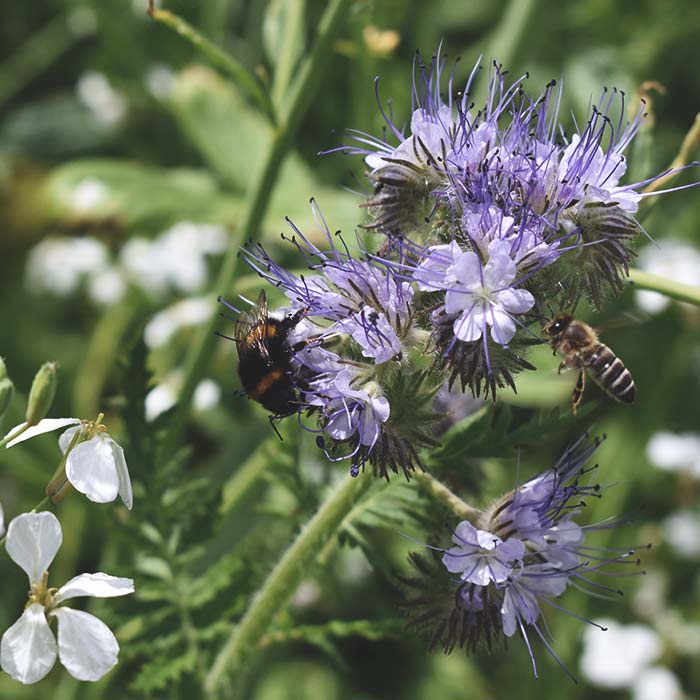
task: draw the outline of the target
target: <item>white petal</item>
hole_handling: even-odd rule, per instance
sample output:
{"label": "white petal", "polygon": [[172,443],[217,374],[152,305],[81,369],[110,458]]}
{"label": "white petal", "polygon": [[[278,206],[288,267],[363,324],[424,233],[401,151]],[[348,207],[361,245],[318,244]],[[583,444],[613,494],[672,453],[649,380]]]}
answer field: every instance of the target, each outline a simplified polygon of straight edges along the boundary
{"label": "white petal", "polygon": [[[26,440],[41,434],[53,431],[68,425],[72,425],[82,422],[78,418],[59,418],[57,419],[43,419],[35,425],[28,428],[17,437],[7,443],[6,447],[9,448]],[[25,422],[11,429],[4,437],[5,439],[27,423]]]}
{"label": "white petal", "polygon": [[493,298],[499,305],[511,313],[523,313],[529,310],[534,304],[535,300],[531,293],[523,289],[506,289],[495,294]]}
{"label": "white petal", "polygon": [[119,482],[119,495],[127,508],[131,511],[133,504],[133,495],[130,477],[127,466],[123,449],[113,439],[111,444]]}
{"label": "white petal", "polygon": [[73,439],[74,435],[82,429],[83,425],[79,425],[70,428],[60,435],[59,440],[59,446],[62,452],[65,453]]}
{"label": "white petal", "polygon": [[498,308],[492,308],[487,316],[488,323],[492,326],[491,331],[491,336],[494,342],[504,345],[508,343],[516,333],[516,324],[509,314]]}
{"label": "white petal", "polygon": [[101,572],[91,574],[83,574],[76,576],[59,589],[55,598],[57,604],[74,597],[84,596],[97,597],[114,597],[126,595],[134,592],[134,584],[132,579],[112,576]]}
{"label": "white petal", "polygon": [[14,518],[9,524],[6,542],[6,549],[12,560],[22,568],[28,576],[31,583],[39,582],[49,567],[62,543],[62,531],[59,521],[53,513],[49,512],[25,513]]}
{"label": "white petal", "polygon": [[0,662],[4,671],[14,679],[25,684],[35,683],[47,675],[55,663],[56,655],[56,642],[44,615],[45,608],[41,605],[34,603],[27,608],[17,622],[4,633],[0,646]]}
{"label": "white petal", "polygon": [[69,453],[66,464],[66,474],[69,480],[76,490],[84,494],[91,500],[98,503],[112,502],[117,496],[120,484],[114,454],[111,446],[112,440],[99,435],[87,441],[79,444]]}
{"label": "white petal", "polygon": [[118,642],[109,628],[98,618],[88,613],[67,608],[59,608],[50,613],[58,619],[58,638],[59,658],[71,675],[81,681],[97,681],[116,665],[119,649]]}
{"label": "white petal", "polygon": [[490,258],[484,269],[484,287],[490,290],[494,290],[501,289],[508,286],[514,280],[516,272],[516,266],[514,261],[507,255],[498,254]]}
{"label": "white petal", "polygon": [[466,311],[454,321],[453,328],[455,335],[461,340],[465,342],[471,342],[479,339],[482,335],[485,324],[485,314],[482,307],[475,307],[470,311]]}

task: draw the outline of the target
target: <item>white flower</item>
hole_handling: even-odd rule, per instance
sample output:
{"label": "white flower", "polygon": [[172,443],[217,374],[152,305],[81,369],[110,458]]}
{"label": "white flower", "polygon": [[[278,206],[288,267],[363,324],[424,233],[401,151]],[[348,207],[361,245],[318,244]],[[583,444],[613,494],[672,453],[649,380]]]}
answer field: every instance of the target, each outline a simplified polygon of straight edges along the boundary
{"label": "white flower", "polygon": [[[107,597],[123,596],[134,592],[133,580],[100,573],[79,575],[57,590],[48,587],[48,569],[62,543],[62,531],[58,519],[50,512],[26,513],[16,517],[9,524],[6,545],[8,555],[27,573],[31,587],[28,604],[20,618],[4,633],[0,646],[0,662],[2,669],[14,679],[26,684],[32,684],[42,679],[53,667],[57,655],[70,674],[79,680],[97,681],[117,663],[119,645],[113,634],[103,622],[91,614],[59,606],[67,600],[78,596]],[[56,618],[58,625],[58,644],[49,626],[50,618]]]}
{"label": "white flower", "polygon": [[589,627],[584,634],[584,647],[580,662],[581,671],[588,681],[600,687],[614,689],[630,687],[636,680],[641,672],[661,656],[662,648],[660,637],[651,628],[641,625],[621,625],[610,619],[595,621],[608,630],[603,632],[596,628]]}
{"label": "white flower", "polygon": [[417,268],[414,277],[420,289],[426,291],[446,291],[444,311],[448,316],[456,316],[453,326],[455,336],[466,343],[480,339],[490,325],[492,340],[505,346],[517,332],[513,315],[527,312],[534,304],[534,298],[529,291],[513,287],[517,274],[516,262],[508,254],[510,246],[506,241],[495,240],[488,245],[489,259],[483,267],[476,253],[462,251],[456,242],[430,247],[429,253]]}
{"label": "white flower", "polygon": [[[66,476],[75,489],[87,496],[89,500],[99,503],[111,502],[119,495],[127,508],[131,510],[133,503],[132,487],[123,449],[106,432],[103,426],[97,426],[94,436],[82,442],[78,442],[68,453],[66,464]],[[90,431],[90,424],[71,427],[60,436],[58,443],[64,454],[78,432]]]}
{"label": "white flower", "polygon": [[[700,287],[700,250],[680,240],[663,239],[653,243],[640,251],[638,266],[646,272],[668,278],[678,282],[693,286]],[[660,313],[670,305],[671,301],[667,296],[651,291],[642,290],[634,292],[637,304],[643,311],[652,314]]]}
{"label": "white flower", "polygon": [[647,446],[646,452],[648,460],[655,466],[665,471],[684,471],[694,478],[700,478],[700,434],[691,433],[677,434],[661,430],[653,435]]}
{"label": "white flower", "polygon": [[633,687],[633,700],[683,700],[684,696],[677,677],[668,669],[660,666],[656,666],[644,670],[635,681]]}
{"label": "white flower", "polygon": [[[114,501],[118,494],[128,509],[132,509],[133,499],[131,483],[123,449],[109,435],[102,424],[82,421],[76,418],[63,418],[61,419],[44,419],[34,426],[25,429],[15,438],[9,441],[5,447],[9,448],[34,436],[55,430],[69,425],[73,426],[63,433],[59,439],[59,445],[64,455],[75,437],[77,441],[68,454],[66,461],[66,476],[75,489],[95,502],[102,503]],[[5,437],[16,433],[27,424],[23,423],[11,429]]]}
{"label": "white flower", "polygon": [[662,527],[664,537],[678,555],[691,559],[700,559],[700,513],[690,510],[680,510],[666,517]]}

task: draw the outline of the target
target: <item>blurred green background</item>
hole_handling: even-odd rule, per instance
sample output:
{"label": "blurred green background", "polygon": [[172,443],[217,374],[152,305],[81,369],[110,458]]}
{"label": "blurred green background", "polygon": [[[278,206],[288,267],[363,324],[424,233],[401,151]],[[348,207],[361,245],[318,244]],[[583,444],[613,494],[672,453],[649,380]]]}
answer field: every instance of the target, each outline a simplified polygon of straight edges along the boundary
{"label": "blurred green background", "polygon": [[[178,371],[197,324],[217,293],[255,295],[259,280],[246,272],[232,289],[210,289],[223,254],[236,232],[248,190],[272,131],[255,107],[187,42],[147,16],[143,0],[46,0],[40,3],[4,3],[0,33],[0,349],[19,394],[2,428],[22,421],[23,398],[40,363],[51,358],[60,364],[61,385],[52,414],[92,418],[103,409],[118,435],[133,342],[146,325],[149,369],[164,386],[177,386]],[[532,0],[436,0],[355,1],[327,58],[325,73],[283,167],[257,237],[295,267],[302,263],[278,242],[287,215],[306,231],[314,227],[307,200],[316,197],[332,229],[351,231],[363,221],[362,194],[367,192],[360,160],[316,154],[340,143],[345,127],[379,135],[382,126],[372,80],[379,74],[382,100],[391,99],[398,124],[410,117],[411,67],[417,48],[428,58],[441,42],[450,69],[458,56],[457,85],[480,55],[503,63],[515,77],[529,71],[528,91],[536,95],[550,78],[564,79],[563,121],[571,110],[581,122],[603,85],[616,86],[632,98],[645,80],[657,81],[666,92],[650,91],[653,120],[631,153],[631,177],[642,180],[668,167],[700,108],[700,4],[691,0],[621,2]],[[585,512],[590,522],[624,513],[632,518],[628,527],[599,535],[600,545],[655,544],[644,557],[645,576],[624,580],[624,599],[596,600],[570,590],[563,603],[583,616],[646,624],[659,636],[658,664],[674,672],[681,697],[700,698],[700,515],[697,473],[656,470],[645,455],[649,440],[658,431],[700,432],[700,314],[674,303],[664,311],[605,334],[605,339],[623,359],[639,386],[637,403],[629,409],[614,405],[591,387],[587,413],[528,445],[519,455],[521,476],[546,467],[587,427],[609,436],[597,455],[609,492]],[[515,638],[507,651],[467,658],[462,652],[426,655],[422,643],[401,630],[392,570],[401,570],[410,544],[389,526],[371,531],[372,551],[383,551],[385,566],[370,566],[360,549],[343,548],[326,571],[297,594],[289,616],[295,624],[319,624],[332,619],[382,621],[384,632],[268,644],[249,693],[257,700],[353,699],[622,698],[633,697],[628,687],[605,691],[579,670],[584,624],[553,610],[548,617],[557,649],[580,683],[574,686],[535,641],[541,679],[534,680],[526,650]],[[237,596],[212,600],[209,615],[235,618],[298,526],[317,504],[317,486],[330,477],[310,442],[289,426],[285,443],[272,442],[263,410],[235,395],[238,383],[232,346],[222,340],[206,373],[208,380],[187,431],[187,479],[209,478],[215,491],[263,440],[270,444],[270,473],[245,499],[236,517],[223,512],[212,547],[219,555],[246,538],[245,569],[228,580]],[[276,90],[273,79],[284,23],[297,16],[303,31],[291,51],[303,56],[325,4],[254,0],[170,0],[163,6],[185,18]],[[139,503],[149,499],[142,486],[131,514],[73,497],[58,508],[65,539],[50,579],[56,586],[81,571],[102,570],[140,580],[128,539],[142,516]],[[188,684],[154,686],[138,680],[151,650],[129,642],[133,600],[94,606],[121,631],[122,664],[97,685],[77,684],[58,665],[46,681],[28,689],[0,676],[1,699],[182,697]],[[58,458],[53,436],[46,436],[0,456],[0,496],[8,518],[38,503]],[[655,239],[676,239],[700,248],[700,200],[695,189],[665,196],[642,212],[643,224]],[[567,404],[572,378],[555,378],[556,360],[543,348],[535,354],[539,371],[520,380],[518,397],[504,397],[520,419]],[[24,604],[26,581],[17,567],[1,557],[0,630],[12,624]],[[477,499],[487,502],[516,482],[515,451],[507,458],[485,460]],[[665,519],[681,509],[695,517],[695,546],[674,546]],[[605,322],[637,308],[630,289],[592,323]],[[135,478],[146,484],[154,464],[128,459]],[[149,400],[153,416],[165,408],[172,391]],[[160,314],[180,300],[202,297],[199,305]],[[477,468],[470,462],[455,467],[466,474]]]}

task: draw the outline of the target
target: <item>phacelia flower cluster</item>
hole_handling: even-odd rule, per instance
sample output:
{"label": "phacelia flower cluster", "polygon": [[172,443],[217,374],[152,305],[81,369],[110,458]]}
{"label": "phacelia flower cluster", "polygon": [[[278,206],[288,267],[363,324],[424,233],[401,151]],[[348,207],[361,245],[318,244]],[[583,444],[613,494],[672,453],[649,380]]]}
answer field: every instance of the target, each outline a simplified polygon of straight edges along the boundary
{"label": "phacelia flower cluster", "polygon": [[621,572],[625,565],[639,565],[634,549],[608,550],[591,546],[589,536],[596,530],[610,528],[617,523],[609,521],[581,527],[575,520],[588,497],[600,495],[601,487],[596,483],[587,483],[593,468],[584,467],[601,441],[586,444],[585,436],[571,447],[554,466],[499,499],[480,514],[476,522],[460,521],[453,533],[453,545],[450,549],[433,548],[434,559],[431,563],[424,555],[414,554],[411,559],[418,575],[404,580],[408,591],[407,606],[413,615],[410,625],[427,634],[432,645],[441,645],[447,653],[457,645],[471,652],[481,643],[491,647],[498,638],[520,635],[527,647],[537,673],[530,637],[538,636],[549,652],[559,661],[552,646],[543,617],[543,607],[551,607],[578,617],[555,602],[569,586],[597,595],[614,595],[620,592],[593,580],[596,573],[603,572],[609,577]]}
{"label": "phacelia flower cluster", "polygon": [[327,246],[318,248],[290,221],[294,234],[290,241],[304,258],[312,274],[297,276],[274,262],[261,245],[251,245],[243,251],[248,261],[264,278],[283,290],[290,303],[284,315],[300,317],[286,341],[292,354],[291,372],[296,393],[296,412],[316,415],[318,424],[309,428],[319,433],[317,441],[332,461],[349,459],[355,476],[369,462],[377,475],[387,477],[389,472],[402,470],[407,477],[421,462],[418,450],[434,443],[428,432],[436,418],[430,408],[432,396],[438,387],[427,387],[424,374],[411,364],[409,355],[426,342],[426,334],[414,324],[413,285],[401,277],[393,267],[371,258],[361,247],[353,253],[339,234],[332,234],[316,205],[311,202]]}
{"label": "phacelia flower cluster", "polygon": [[624,121],[627,109],[623,92],[605,90],[580,128],[568,136],[558,121],[561,92],[553,81],[534,99],[524,92],[525,76],[508,85],[505,73],[494,63],[485,103],[477,107],[471,102],[472,86],[480,66],[474,68],[463,90],[455,92],[454,75],[448,80],[446,96],[441,95],[443,62],[436,56],[428,67],[418,58],[414,68],[413,107],[409,133],[405,133],[383,112],[389,137],[380,139],[355,131],[349,132],[355,143],[334,150],[363,155],[373,191],[364,204],[372,218],[367,227],[386,236],[391,244],[383,248],[401,259],[403,275],[415,282],[422,295],[441,370],[475,394],[494,395],[499,387],[514,387],[513,374],[529,366],[523,356],[538,334],[538,325],[552,309],[574,307],[583,295],[599,311],[609,297],[619,294],[634,254],[633,246],[644,232],[634,215],[644,195],[641,188],[653,180],[621,184],[627,165],[625,151],[643,124],[644,103],[630,122]]}

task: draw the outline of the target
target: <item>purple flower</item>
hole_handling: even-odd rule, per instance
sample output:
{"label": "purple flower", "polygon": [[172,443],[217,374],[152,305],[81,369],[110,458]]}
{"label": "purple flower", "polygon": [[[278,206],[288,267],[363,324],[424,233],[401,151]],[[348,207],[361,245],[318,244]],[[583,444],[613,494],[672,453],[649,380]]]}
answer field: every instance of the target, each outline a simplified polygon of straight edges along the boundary
{"label": "purple flower", "polygon": [[400,469],[407,475],[420,464],[419,448],[433,442],[425,428],[434,422],[435,416],[421,407],[406,424],[406,412],[402,424],[395,420],[390,394],[394,391],[396,400],[403,400],[393,389],[404,382],[400,375],[413,376],[412,401],[431,405],[431,396],[421,393],[422,380],[417,371],[404,363],[404,353],[414,349],[426,334],[413,326],[413,286],[399,275],[394,267],[372,258],[360,247],[354,254],[338,234],[332,235],[314,202],[312,209],[329,245],[321,250],[292,224],[294,235],[290,240],[307,262],[312,274],[297,276],[277,264],[260,245],[248,246],[244,251],[247,261],[264,278],[283,290],[290,302],[291,312],[303,312],[303,318],[290,333],[288,343],[294,350],[291,364],[300,404],[300,412],[308,411],[318,417],[319,443],[332,461],[350,459],[351,473],[358,474],[368,460],[376,473],[384,477]]}
{"label": "purple flower", "polygon": [[493,583],[502,583],[510,577],[524,555],[525,550],[523,542],[517,539],[510,538],[504,542],[497,536],[485,531],[476,529],[471,523],[464,521],[458,525],[453,536],[453,541],[457,546],[446,551],[442,559],[443,563],[449,572],[460,573],[461,580],[483,586]]}
{"label": "purple flower", "polygon": [[509,637],[519,634],[527,646],[536,675],[537,671],[529,636],[535,634],[563,667],[550,643],[545,625],[541,619],[543,605],[556,608],[578,618],[555,601],[571,586],[600,595],[618,593],[613,589],[594,582],[591,577],[598,571],[613,576],[617,565],[638,564],[633,550],[593,548],[588,541],[590,533],[615,526],[614,520],[583,527],[574,521],[587,496],[600,494],[600,485],[582,482],[592,470],[585,468],[585,464],[600,443],[598,439],[587,445],[582,438],[566,452],[555,466],[502,497],[479,515],[476,524],[465,521],[458,524],[453,535],[454,547],[447,549],[433,548],[436,557],[441,554],[440,567],[430,569],[418,558],[413,557],[422,577],[404,581],[412,588],[435,588],[435,582],[447,573],[451,593],[443,593],[452,604],[448,607],[440,600],[429,601],[425,595],[412,601],[417,608],[420,630],[432,613],[436,626],[432,643],[440,642],[447,652],[457,644],[472,650],[480,639],[490,644],[499,634]]}
{"label": "purple flower", "polygon": [[487,247],[487,263],[483,265],[475,252],[464,252],[455,241],[447,245],[432,246],[426,250],[425,256],[412,275],[421,291],[445,291],[444,313],[454,317],[454,334],[460,341],[469,342],[480,339],[487,325],[492,327],[491,335],[494,341],[504,346],[510,341],[516,329],[512,314],[522,314],[530,310],[535,302],[532,294],[526,290],[512,288],[517,276],[517,266],[511,255],[511,245],[505,240],[495,239]]}

